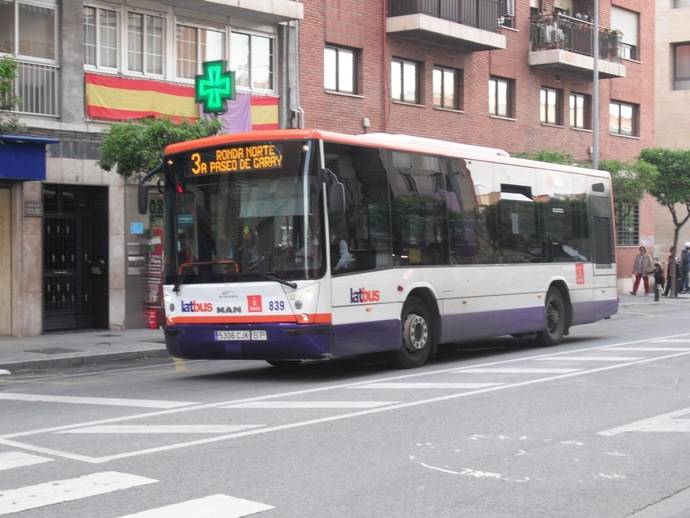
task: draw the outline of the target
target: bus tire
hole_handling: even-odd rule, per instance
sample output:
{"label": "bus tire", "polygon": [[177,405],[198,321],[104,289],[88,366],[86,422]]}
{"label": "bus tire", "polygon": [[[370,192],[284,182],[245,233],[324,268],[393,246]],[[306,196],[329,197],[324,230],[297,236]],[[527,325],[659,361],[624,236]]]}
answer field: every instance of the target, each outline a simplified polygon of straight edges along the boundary
{"label": "bus tire", "polygon": [[266,360],[271,366],[285,370],[293,369],[302,364],[302,360]]}
{"label": "bus tire", "polygon": [[389,353],[388,360],[394,367],[407,369],[419,367],[426,362],[431,352],[436,346],[436,337],[433,314],[421,298],[412,295],[404,304],[401,317],[402,335],[402,343],[400,348]]}
{"label": "bus tire", "polygon": [[539,346],[553,346],[561,343],[566,333],[567,325],[567,311],[565,299],[561,291],[557,288],[552,286],[548,290],[545,301],[545,329],[537,333],[536,341]]}

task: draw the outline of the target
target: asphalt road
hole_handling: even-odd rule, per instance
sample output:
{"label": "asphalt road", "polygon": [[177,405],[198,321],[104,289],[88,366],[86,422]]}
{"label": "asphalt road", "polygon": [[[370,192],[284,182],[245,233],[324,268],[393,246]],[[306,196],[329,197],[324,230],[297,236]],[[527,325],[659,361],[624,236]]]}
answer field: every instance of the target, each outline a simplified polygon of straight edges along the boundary
{"label": "asphalt road", "polygon": [[223,517],[487,517],[690,518],[690,304],[671,301],[656,305],[643,304],[626,307],[613,319],[575,329],[563,345],[546,349],[504,338],[447,348],[425,367],[410,371],[392,371],[378,358],[310,364],[286,373],[261,362],[144,361],[65,372],[56,371],[0,378],[0,516],[131,518]]}

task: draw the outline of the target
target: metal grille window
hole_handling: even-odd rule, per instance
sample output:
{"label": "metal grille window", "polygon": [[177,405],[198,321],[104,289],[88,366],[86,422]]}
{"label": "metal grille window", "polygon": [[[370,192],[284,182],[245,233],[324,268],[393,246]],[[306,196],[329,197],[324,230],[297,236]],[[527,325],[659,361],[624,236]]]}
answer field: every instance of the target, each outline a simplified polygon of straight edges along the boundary
{"label": "metal grille window", "polygon": [[639,105],[635,105],[612,100],[610,103],[609,118],[609,131],[613,134],[627,136],[639,136],[639,130],[637,122]]}
{"label": "metal grille window", "polygon": [[552,88],[546,87],[542,87],[540,93],[540,118],[541,122],[549,124],[559,125],[562,123],[561,110],[562,112],[561,105],[562,91]]}
{"label": "metal grille window", "polygon": [[460,98],[462,71],[441,67],[434,67],[433,74],[433,100],[434,106],[449,109],[461,109]]}
{"label": "metal grille window", "polygon": [[391,96],[393,100],[398,101],[412,103],[419,103],[418,83],[419,71],[419,65],[415,62],[396,58],[391,61]]}
{"label": "metal grille window", "polygon": [[570,126],[573,128],[582,129],[591,129],[591,98],[589,95],[576,93],[571,93],[569,99]]}
{"label": "metal grille window", "polygon": [[502,117],[514,117],[513,101],[514,80],[496,77],[489,78],[489,111],[490,115]]}
{"label": "metal grille window", "polygon": [[324,89],[331,91],[355,94],[357,81],[356,80],[356,54],[355,50],[332,46],[326,46],[324,50]]}
{"label": "metal grille window", "polygon": [[639,205],[630,205],[617,203],[616,206],[616,244],[619,246],[637,246],[639,242]]}
{"label": "metal grille window", "polygon": [[235,71],[236,83],[239,88],[268,91],[273,89],[274,77],[274,70],[273,59],[274,47],[273,38],[252,34],[233,32],[231,38],[230,68]]}
{"label": "metal grille window", "polygon": [[611,29],[616,30],[621,33],[621,41],[618,50],[619,57],[626,59],[639,60],[639,14],[635,12],[613,6],[611,9]]}

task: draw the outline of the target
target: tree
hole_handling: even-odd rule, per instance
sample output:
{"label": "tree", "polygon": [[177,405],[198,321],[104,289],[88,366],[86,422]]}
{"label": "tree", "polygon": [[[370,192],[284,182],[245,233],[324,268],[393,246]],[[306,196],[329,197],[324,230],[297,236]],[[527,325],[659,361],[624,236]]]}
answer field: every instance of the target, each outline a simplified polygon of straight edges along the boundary
{"label": "tree", "polygon": [[146,119],[136,123],[121,123],[113,124],[105,136],[101,149],[101,157],[98,163],[100,167],[107,171],[111,171],[115,167],[117,173],[127,178],[133,174],[147,172],[155,168],[162,160],[165,147],[171,144],[206,137],[216,134],[220,128],[220,123],[217,119],[201,120],[194,122],[182,122],[177,124],[167,119]]}
{"label": "tree", "polygon": [[605,160],[600,162],[600,169],[607,171],[611,174],[612,186],[616,208],[616,217],[617,221],[624,221],[630,213],[633,208],[639,204],[643,197],[645,192],[650,189],[658,173],[656,169],[652,164],[640,160],[632,162],[623,162],[616,160]]}
{"label": "tree", "polygon": [[23,127],[13,115],[9,112],[14,109],[19,99],[14,94],[14,84],[16,79],[18,66],[16,61],[7,56],[0,58],[0,134],[10,134],[19,132]]}
{"label": "tree", "polygon": [[[648,190],[659,204],[667,208],[671,215],[674,225],[673,250],[677,250],[679,231],[690,218],[690,150],[675,150],[659,148],[643,149],[640,155],[640,159],[656,167],[658,173],[649,186]],[[672,296],[676,298],[676,274],[675,261],[672,261],[671,278]],[[684,214],[682,209],[683,205],[685,209]]]}

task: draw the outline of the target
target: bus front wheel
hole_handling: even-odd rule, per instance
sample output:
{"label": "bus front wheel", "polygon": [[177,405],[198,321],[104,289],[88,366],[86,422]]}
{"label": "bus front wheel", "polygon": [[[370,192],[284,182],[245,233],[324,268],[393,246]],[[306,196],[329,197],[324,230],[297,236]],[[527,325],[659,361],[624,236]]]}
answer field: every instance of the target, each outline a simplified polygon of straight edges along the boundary
{"label": "bus front wheel", "polygon": [[537,344],[543,346],[552,346],[561,343],[566,332],[566,322],[567,318],[566,305],[563,295],[558,288],[552,287],[548,290],[545,302],[545,329],[537,333]]}
{"label": "bus front wheel", "polygon": [[412,296],[405,303],[401,317],[402,331],[402,343],[400,348],[389,353],[389,361],[395,368],[414,368],[423,365],[427,360],[431,351],[435,347],[436,336],[432,313],[421,298]]}

